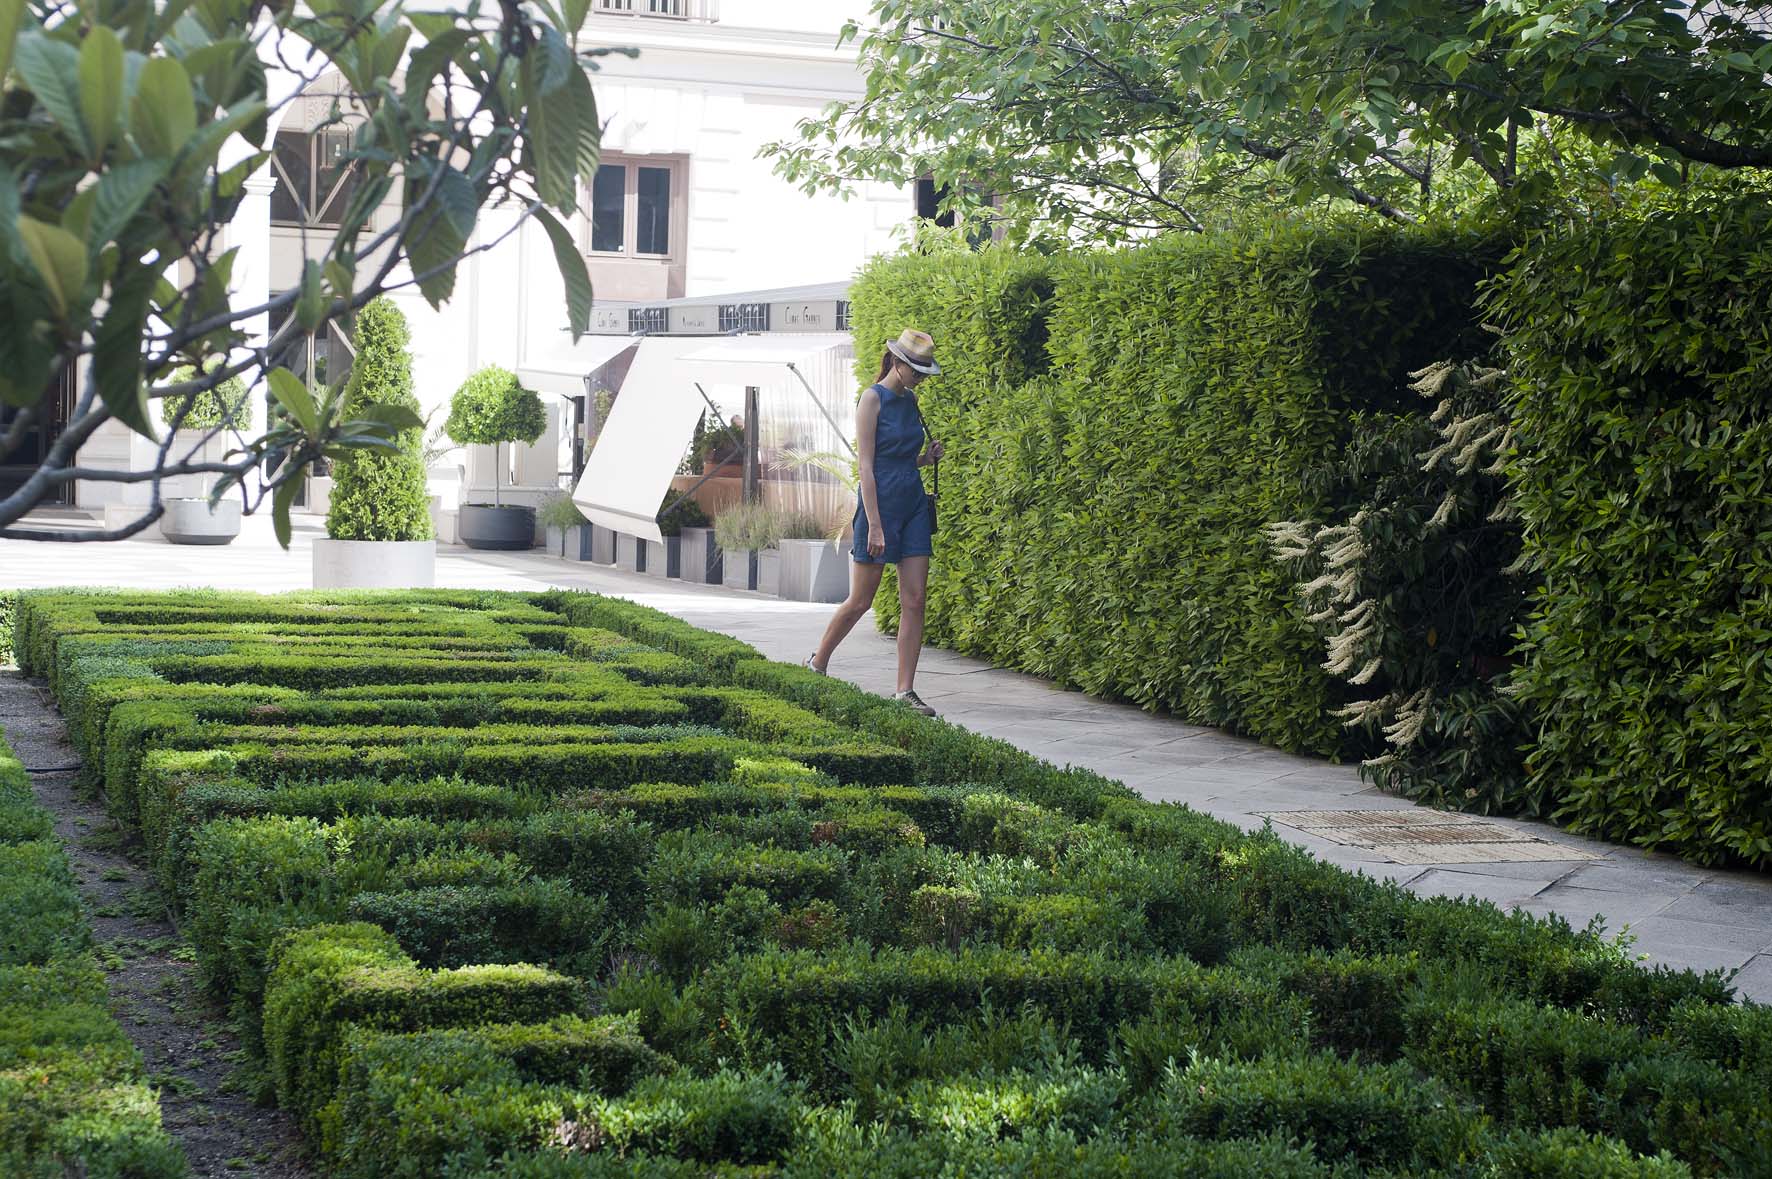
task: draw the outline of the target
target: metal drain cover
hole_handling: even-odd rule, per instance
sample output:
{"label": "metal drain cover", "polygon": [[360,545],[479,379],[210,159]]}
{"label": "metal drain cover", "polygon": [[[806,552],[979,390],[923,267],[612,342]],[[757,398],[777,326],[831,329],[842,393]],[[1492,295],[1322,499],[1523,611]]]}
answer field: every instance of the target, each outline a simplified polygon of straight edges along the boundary
{"label": "metal drain cover", "polygon": [[1258,813],[1261,817],[1338,844],[1372,850],[1399,864],[1426,864],[1581,860],[1602,859],[1602,855],[1555,843],[1503,825],[1465,815],[1416,807],[1379,810],[1320,810]]}

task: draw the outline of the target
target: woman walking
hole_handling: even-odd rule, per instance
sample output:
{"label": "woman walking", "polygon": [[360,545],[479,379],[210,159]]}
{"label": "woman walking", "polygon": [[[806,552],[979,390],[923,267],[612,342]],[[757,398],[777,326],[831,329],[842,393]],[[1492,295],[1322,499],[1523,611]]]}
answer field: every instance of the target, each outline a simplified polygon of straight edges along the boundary
{"label": "woman walking", "polygon": [[928,716],[936,713],[915,694],[914,683],[923,632],[928,572],[933,549],[934,507],[924,491],[918,468],[938,461],[943,454],[942,444],[927,433],[915,391],[924,377],[941,373],[930,335],[909,328],[886,346],[876,383],[862,393],[856,416],[860,500],[854,520],[851,587],[806,666],[823,675],[835,650],[874,601],[886,564],[897,564],[901,613],[897,641],[898,663],[897,689],[894,698]]}

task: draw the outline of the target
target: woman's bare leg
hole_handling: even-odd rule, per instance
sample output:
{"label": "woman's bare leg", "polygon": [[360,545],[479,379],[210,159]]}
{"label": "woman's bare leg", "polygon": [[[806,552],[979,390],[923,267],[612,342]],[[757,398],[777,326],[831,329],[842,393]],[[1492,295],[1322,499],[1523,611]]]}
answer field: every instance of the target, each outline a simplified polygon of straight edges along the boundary
{"label": "woman's bare leg", "polygon": [[901,612],[897,643],[898,659],[898,692],[905,692],[913,689],[924,629],[927,584],[930,561],[929,557],[905,557],[898,563],[898,585]]}
{"label": "woman's bare leg", "polygon": [[825,670],[835,650],[861,618],[871,607],[882,579],[885,567],[883,563],[865,563],[851,560],[851,584],[848,597],[837,608],[813,656],[813,666],[821,671]]}

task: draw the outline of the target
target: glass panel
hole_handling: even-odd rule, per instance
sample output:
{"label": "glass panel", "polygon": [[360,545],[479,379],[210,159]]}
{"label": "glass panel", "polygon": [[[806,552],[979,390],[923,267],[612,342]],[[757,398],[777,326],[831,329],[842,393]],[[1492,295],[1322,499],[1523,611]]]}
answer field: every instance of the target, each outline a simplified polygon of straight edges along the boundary
{"label": "glass panel", "polygon": [[636,252],[640,254],[663,255],[670,253],[669,230],[671,207],[671,171],[667,168],[642,167],[638,169],[637,194],[637,219]]}
{"label": "glass panel", "polygon": [[274,171],[278,181],[271,198],[271,219],[276,222],[300,224],[305,221],[304,210],[310,192],[309,135],[298,131],[279,131],[275,138]]}
{"label": "glass panel", "polygon": [[353,133],[348,129],[335,127],[320,131],[317,144],[318,168],[314,221],[327,224],[339,224],[357,185],[358,171],[348,157],[353,145]]}
{"label": "glass panel", "polygon": [[622,165],[601,165],[593,179],[591,245],[592,251],[609,252],[622,252],[625,243],[624,220],[624,206],[626,183],[626,167]]}

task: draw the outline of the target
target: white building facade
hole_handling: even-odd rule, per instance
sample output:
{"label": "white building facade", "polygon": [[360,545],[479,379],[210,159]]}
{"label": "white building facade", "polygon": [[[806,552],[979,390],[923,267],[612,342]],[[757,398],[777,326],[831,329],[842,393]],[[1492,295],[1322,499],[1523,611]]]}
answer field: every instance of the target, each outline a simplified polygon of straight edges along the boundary
{"label": "white building facade", "polygon": [[[602,167],[586,186],[573,227],[590,266],[602,332],[627,329],[631,309],[670,300],[845,282],[868,257],[894,247],[915,216],[915,193],[887,185],[865,186],[855,199],[806,195],[774,175],[760,148],[794,135],[798,123],[834,101],[858,97],[863,85],[853,46],[837,46],[846,19],[866,17],[867,0],[594,0],[581,43],[634,47],[638,57],[606,56],[591,79],[605,126]],[[412,287],[392,294],[411,324],[415,391],[435,426],[443,420],[451,394],[469,374],[486,365],[561,375],[597,367],[596,341],[574,348],[567,333],[564,291],[544,232],[526,225],[499,246],[462,262],[452,300],[434,311]],[[228,232],[228,245],[240,247],[232,291],[236,306],[251,306],[298,284],[305,257],[320,250],[350,195],[349,129],[321,128],[338,102],[350,102],[337,76],[328,76],[294,99],[276,127],[274,159],[248,186],[248,195]],[[558,487],[572,413],[557,380],[550,399],[553,430],[533,447],[517,447],[502,481],[516,502],[531,502]],[[339,380],[351,361],[348,327],[331,326],[280,353],[279,360],[317,385]],[[158,447],[110,422],[81,449],[79,462],[95,468],[152,467]],[[147,486],[83,481],[73,502],[119,522],[136,517],[150,495]],[[492,449],[474,446],[432,471],[460,464],[470,499],[492,486]],[[484,209],[472,245],[497,238],[511,229],[511,212]],[[398,218],[396,204],[380,209],[372,229]],[[164,495],[194,494],[201,490],[172,480]],[[276,325],[260,323],[254,332],[263,340]]]}

